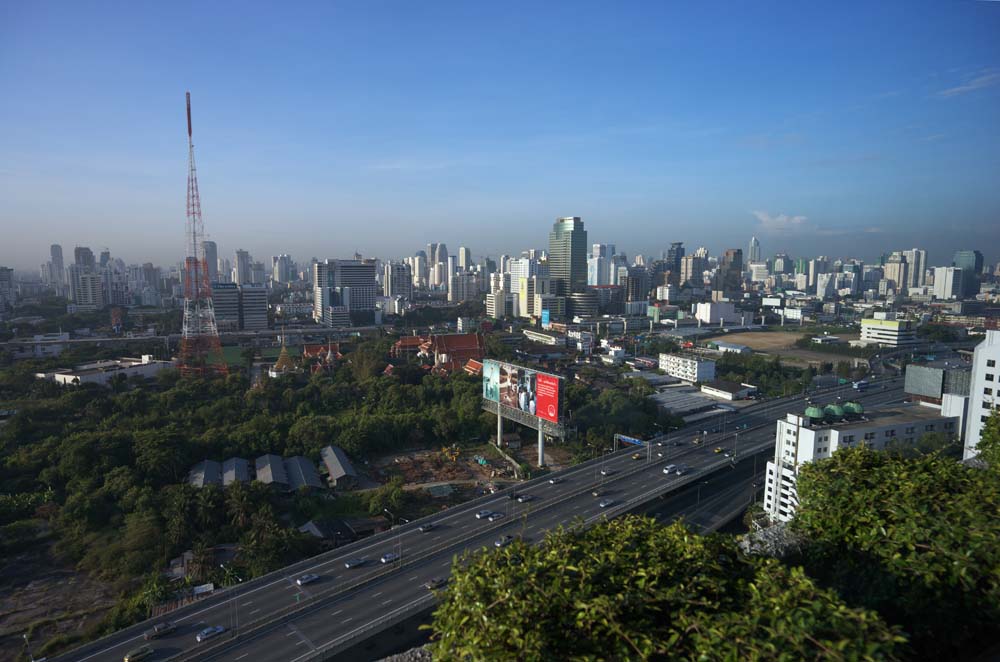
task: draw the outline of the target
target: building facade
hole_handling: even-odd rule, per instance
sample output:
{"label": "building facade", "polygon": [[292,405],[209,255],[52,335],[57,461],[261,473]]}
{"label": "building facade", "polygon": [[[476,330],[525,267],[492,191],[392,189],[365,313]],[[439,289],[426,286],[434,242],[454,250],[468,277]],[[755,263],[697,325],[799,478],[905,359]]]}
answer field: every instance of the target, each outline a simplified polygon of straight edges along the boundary
{"label": "building facade", "polygon": [[969,410],[966,418],[964,458],[970,458],[978,454],[977,447],[987,420],[1000,402],[1000,330],[987,330],[985,339],[974,349],[969,391]]}
{"label": "building facade", "polygon": [[709,382],[715,380],[715,361],[703,359],[695,357],[664,353],[659,355],[659,369],[672,377],[693,383],[698,382]]}

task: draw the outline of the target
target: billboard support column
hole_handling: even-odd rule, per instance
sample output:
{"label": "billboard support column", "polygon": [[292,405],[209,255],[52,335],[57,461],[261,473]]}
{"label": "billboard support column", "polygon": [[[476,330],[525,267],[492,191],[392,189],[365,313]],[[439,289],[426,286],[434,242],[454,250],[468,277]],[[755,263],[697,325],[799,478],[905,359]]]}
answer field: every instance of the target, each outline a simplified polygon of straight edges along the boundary
{"label": "billboard support column", "polygon": [[502,448],[503,422],[503,418],[498,409],[497,420],[497,437],[496,442],[498,448]]}
{"label": "billboard support column", "polygon": [[540,425],[538,432],[538,464],[539,468],[545,467],[544,458],[544,433]]}

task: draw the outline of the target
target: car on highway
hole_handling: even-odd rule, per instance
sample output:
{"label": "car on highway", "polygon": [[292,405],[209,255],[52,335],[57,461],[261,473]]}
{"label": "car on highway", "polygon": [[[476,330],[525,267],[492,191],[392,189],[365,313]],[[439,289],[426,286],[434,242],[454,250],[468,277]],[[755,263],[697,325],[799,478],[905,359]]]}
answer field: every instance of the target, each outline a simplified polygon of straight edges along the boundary
{"label": "car on highway", "polygon": [[519,494],[516,500],[520,503],[526,503],[532,501],[535,497],[529,494]]}
{"label": "car on highway", "polygon": [[658,441],[656,443],[657,446],[663,446],[665,442],[662,440]]}
{"label": "car on highway", "polygon": [[663,472],[663,473],[668,475],[674,472],[677,468],[676,464],[669,464],[664,467]]}
{"label": "car on highway", "polygon": [[477,519],[487,519],[494,513],[490,510],[480,510],[475,515]]}
{"label": "car on highway", "polygon": [[679,476],[684,475],[690,471],[690,468],[686,465],[681,465],[675,470],[675,474]]}
{"label": "car on highway", "polygon": [[713,452],[716,454],[720,454],[723,452],[723,448],[721,447],[717,447],[713,449]]}
{"label": "car on highway", "polygon": [[606,492],[603,488],[597,488],[592,491],[592,496],[597,497],[603,496]]}
{"label": "car on highway", "polygon": [[148,645],[142,645],[127,652],[122,660],[125,662],[138,662],[153,656],[154,652],[154,649]]}
{"label": "car on highway", "polygon": [[614,501],[611,499],[604,499],[599,502],[599,506],[602,508],[607,508],[613,505]]}
{"label": "car on highway", "polygon": [[508,493],[507,498],[510,500],[516,500],[520,495],[519,493],[515,492],[512,492]]}
{"label": "car on highway", "polygon": [[553,477],[548,480],[549,484],[555,485],[560,483],[563,482],[563,478],[559,477]]}
{"label": "car on highway", "polygon": [[435,590],[440,588],[446,585],[448,580],[445,578],[434,578],[424,584],[424,587],[429,590]]}
{"label": "car on highway", "polygon": [[196,641],[199,643],[206,641],[219,635],[225,631],[225,627],[220,625],[215,626],[211,626],[203,629],[196,634]]}
{"label": "car on highway", "polygon": [[504,513],[498,512],[494,512],[487,518],[489,522],[493,522],[497,521],[501,519],[505,516]]}
{"label": "car on highway", "polygon": [[422,533],[426,533],[434,530],[436,525],[433,523],[428,522],[418,527],[418,531]]}
{"label": "car on highway", "polygon": [[389,552],[382,555],[379,561],[384,564],[392,563],[400,558],[399,555],[393,552]]}
{"label": "car on highway", "polygon": [[631,459],[634,460],[638,460],[642,459],[642,454],[637,452],[631,455]]}
{"label": "car on highway", "polygon": [[513,536],[509,535],[504,535],[499,538],[494,542],[494,546],[498,548],[502,548],[510,544],[514,540]]}
{"label": "car on highway", "polygon": [[171,622],[162,622],[156,624],[150,629],[144,632],[144,639],[151,640],[173,633],[176,629],[176,625]]}
{"label": "car on highway", "polygon": [[723,453],[724,457],[729,458],[733,457],[733,452],[731,451],[726,451]]}
{"label": "car on highway", "polygon": [[608,468],[602,468],[600,472],[602,476],[609,476],[613,474],[615,470]]}
{"label": "car on highway", "polygon": [[354,558],[346,561],[344,565],[348,569],[353,569],[365,565],[367,559],[358,558]]}
{"label": "car on highway", "polygon": [[311,583],[316,581],[320,579],[319,575],[311,573],[309,573],[299,577],[296,581],[297,586],[303,586]]}
{"label": "car on highway", "polygon": [[658,457],[661,458],[665,457],[665,452],[661,451],[658,451],[657,454]]}

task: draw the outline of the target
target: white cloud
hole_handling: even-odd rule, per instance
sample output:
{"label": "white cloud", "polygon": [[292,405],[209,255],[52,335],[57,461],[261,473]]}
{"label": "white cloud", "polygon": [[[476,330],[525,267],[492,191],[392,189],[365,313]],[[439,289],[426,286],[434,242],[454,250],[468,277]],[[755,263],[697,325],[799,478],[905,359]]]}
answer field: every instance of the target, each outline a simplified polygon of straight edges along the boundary
{"label": "white cloud", "polygon": [[786,214],[781,214],[773,215],[765,211],[752,211],[751,213],[756,217],[760,225],[760,229],[765,232],[793,232],[808,227],[808,217],[799,215],[794,216]]}
{"label": "white cloud", "polygon": [[992,71],[987,71],[970,79],[964,84],[939,91],[937,95],[941,97],[952,97],[992,86],[1000,83],[1000,72]]}

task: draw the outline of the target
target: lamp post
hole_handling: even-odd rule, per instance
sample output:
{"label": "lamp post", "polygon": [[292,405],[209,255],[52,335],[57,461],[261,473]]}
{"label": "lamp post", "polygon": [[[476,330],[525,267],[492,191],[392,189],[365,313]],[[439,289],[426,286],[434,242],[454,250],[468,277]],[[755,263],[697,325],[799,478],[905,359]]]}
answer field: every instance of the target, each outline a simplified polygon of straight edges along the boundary
{"label": "lamp post", "polygon": [[[234,614],[233,618],[234,629],[234,636],[238,636],[239,623],[238,600],[235,591],[230,599],[231,611]],[[242,583],[243,580],[234,572],[226,568],[225,564],[220,563],[219,566],[224,572],[224,576],[230,574],[237,579],[238,583]]]}

